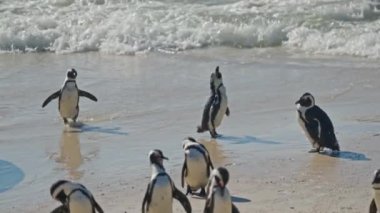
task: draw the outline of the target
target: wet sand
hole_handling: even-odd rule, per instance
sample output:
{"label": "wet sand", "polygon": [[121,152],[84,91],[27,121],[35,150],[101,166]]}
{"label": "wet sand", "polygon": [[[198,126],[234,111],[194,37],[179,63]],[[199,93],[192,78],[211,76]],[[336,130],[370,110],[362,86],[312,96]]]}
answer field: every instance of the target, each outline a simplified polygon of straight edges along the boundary
{"label": "wet sand", "polygon": [[[379,62],[375,60],[341,57],[333,58],[290,56],[275,49],[258,52],[225,48],[219,48],[171,55],[158,53],[132,56],[108,56],[95,53],[63,55],[46,54],[0,55],[0,95],[2,102],[0,109],[0,163],[2,176],[15,181],[0,184],[0,212],[48,212],[58,205],[49,195],[50,185],[58,179],[68,179],[80,182],[88,187],[106,212],[139,212],[146,187],[150,177],[150,169],[147,155],[150,149],[159,148],[171,159],[164,165],[179,188],[183,155],[181,143],[184,137],[192,136],[201,141],[209,150],[215,165],[228,167],[231,177],[228,185],[237,206],[242,212],[367,212],[372,193],[370,184],[374,170],[378,168],[380,146],[378,142],[380,134]],[[294,102],[306,91],[314,94],[317,104],[328,113],[333,122],[342,151],[340,157],[306,153],[311,148],[297,123]],[[66,68],[75,67],[78,71],[78,88],[91,92],[99,99],[97,103],[81,98],[79,120],[84,123],[83,127],[76,129],[65,128],[58,114],[56,100],[42,110],[41,105],[44,99],[60,87],[64,79]],[[203,107],[209,93],[209,75],[218,64],[221,68],[230,104],[231,116],[225,118],[218,131],[222,137],[212,141],[209,135],[196,133]],[[190,198],[194,212],[201,212],[205,200]],[[175,202],[175,212],[183,212],[180,206]]]}

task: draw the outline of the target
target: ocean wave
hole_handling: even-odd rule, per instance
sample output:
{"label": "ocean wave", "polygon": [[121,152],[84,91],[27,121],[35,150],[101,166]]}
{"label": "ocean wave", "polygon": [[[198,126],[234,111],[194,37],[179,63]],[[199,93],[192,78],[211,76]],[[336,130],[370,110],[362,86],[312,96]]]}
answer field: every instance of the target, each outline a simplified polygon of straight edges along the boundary
{"label": "ocean wave", "polygon": [[0,52],[37,52],[46,51],[58,53],[70,53],[96,51],[112,54],[133,54],[152,51],[174,52],[197,48],[217,46],[226,46],[238,48],[251,48],[282,47],[292,50],[300,50],[313,54],[349,55],[380,58],[380,29],[379,12],[374,11],[361,1],[303,0],[290,0],[285,2],[280,0],[242,1],[227,0],[223,1],[209,1],[189,0],[185,1],[167,0],[158,1],[118,0],[31,0],[26,2],[19,0],[3,0],[0,5]]}

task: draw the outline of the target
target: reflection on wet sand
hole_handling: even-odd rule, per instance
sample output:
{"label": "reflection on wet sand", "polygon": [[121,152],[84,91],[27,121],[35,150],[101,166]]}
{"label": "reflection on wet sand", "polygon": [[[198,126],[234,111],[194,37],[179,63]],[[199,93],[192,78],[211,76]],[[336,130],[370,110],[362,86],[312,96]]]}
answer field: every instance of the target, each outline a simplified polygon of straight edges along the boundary
{"label": "reflection on wet sand", "polygon": [[79,171],[78,169],[82,163],[83,161],[80,149],[79,132],[69,132],[63,131],[62,134],[60,142],[60,155],[58,159],[59,162],[64,164],[66,170],[67,169],[68,170],[70,177],[74,179],[78,179],[82,177],[84,173],[83,171]]}
{"label": "reflection on wet sand", "polygon": [[337,178],[339,178],[339,165],[338,167],[339,162],[337,159],[321,154],[314,154],[314,155],[307,166],[309,173],[313,175],[313,177],[322,178],[328,182],[328,180],[333,180]]}
{"label": "reflection on wet sand", "polygon": [[214,139],[209,140],[203,139],[199,139],[198,142],[204,145],[208,151],[211,157],[212,163],[213,161],[214,166],[221,166],[225,163],[226,159],[227,158],[223,152],[223,149],[221,145]]}

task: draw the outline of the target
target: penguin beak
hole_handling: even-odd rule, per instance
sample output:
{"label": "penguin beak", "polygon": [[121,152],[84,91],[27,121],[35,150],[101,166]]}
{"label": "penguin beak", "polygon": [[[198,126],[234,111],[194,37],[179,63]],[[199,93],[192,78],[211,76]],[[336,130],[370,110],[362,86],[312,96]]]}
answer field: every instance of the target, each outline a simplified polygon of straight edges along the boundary
{"label": "penguin beak", "polygon": [[162,159],[167,160],[168,160],[170,159],[164,156],[162,156]]}
{"label": "penguin beak", "polygon": [[225,186],[223,182],[224,181],[219,180],[221,181],[218,181],[218,184],[221,190],[222,197],[223,195],[224,197]]}
{"label": "penguin beak", "polygon": [[297,100],[295,103],[296,105],[300,103],[300,100]]}

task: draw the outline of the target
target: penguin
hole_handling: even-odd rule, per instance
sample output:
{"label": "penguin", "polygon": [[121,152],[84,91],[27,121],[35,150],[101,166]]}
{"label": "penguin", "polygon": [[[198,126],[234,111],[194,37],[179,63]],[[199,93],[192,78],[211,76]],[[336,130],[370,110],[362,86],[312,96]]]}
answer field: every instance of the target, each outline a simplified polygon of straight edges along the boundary
{"label": "penguin", "polygon": [[61,116],[63,119],[65,124],[68,124],[68,119],[71,119],[75,123],[79,113],[79,97],[82,96],[86,97],[96,102],[97,98],[93,95],[88,92],[78,89],[76,82],[77,72],[74,68],[67,70],[67,75],[62,88],[51,95],[43,102],[42,107],[43,108],[51,101],[54,99],[59,98],[58,108]]}
{"label": "penguin", "polygon": [[222,75],[219,70],[219,66],[217,66],[215,72],[211,74],[210,79],[210,89],[211,91],[210,96],[204,108],[202,118],[201,124],[197,128],[197,133],[201,133],[208,130],[212,138],[216,138],[218,135],[215,128],[219,127],[222,121],[225,113],[228,117],[230,115],[230,111],[228,105],[228,100],[225,87],[223,83]]}
{"label": "penguin", "polygon": [[163,164],[163,159],[168,160],[168,158],[164,156],[161,150],[156,149],[149,152],[149,157],[152,169],[152,174],[151,179],[148,185],[142,204],[142,213],[173,213],[172,204],[173,198],[177,199],[181,204],[187,213],[191,213],[192,209],[189,201],[185,195],[175,187],[174,183],[170,177],[165,171]]}
{"label": "penguin", "polygon": [[380,206],[380,169],[377,169],[374,174],[374,178],[372,182],[372,186],[374,191],[374,198],[372,200],[371,205],[370,203],[369,213],[377,213],[377,206]]}
{"label": "penguin", "polygon": [[219,167],[214,169],[209,180],[207,194],[207,199],[205,204],[204,213],[240,213],[236,206],[232,203],[231,196],[226,186],[229,180],[229,173],[227,169],[223,167]]}
{"label": "penguin", "polygon": [[95,209],[99,213],[104,213],[104,212],[91,193],[86,187],[81,184],[72,182],[67,180],[60,180],[51,185],[50,192],[53,199],[61,202],[62,206],[59,207],[52,211],[52,213],[60,213],[58,212],[66,213],[64,212],[71,213],[95,213]]}
{"label": "penguin", "polygon": [[210,154],[204,145],[199,143],[192,137],[188,137],[183,143],[183,148],[185,153],[185,157],[182,169],[181,176],[181,183],[183,188],[186,181],[187,186],[187,190],[186,195],[191,194],[193,195],[196,190],[201,189],[199,196],[204,197],[206,196],[205,188],[208,182],[209,177],[211,172],[214,168],[210,158]]}
{"label": "penguin", "polygon": [[334,151],[340,151],[340,147],[336,138],[333,125],[330,119],[326,113],[320,108],[315,104],[315,100],[313,96],[309,93],[304,93],[299,100],[295,102],[297,107],[298,117],[298,121],[308,139],[312,145],[312,149],[309,151],[310,153],[323,151],[323,148],[326,147]]}

